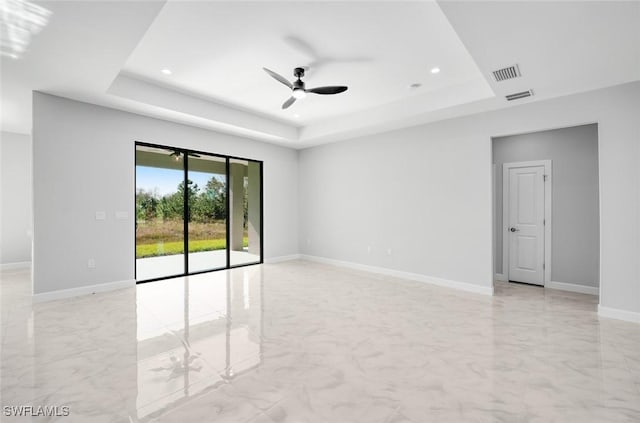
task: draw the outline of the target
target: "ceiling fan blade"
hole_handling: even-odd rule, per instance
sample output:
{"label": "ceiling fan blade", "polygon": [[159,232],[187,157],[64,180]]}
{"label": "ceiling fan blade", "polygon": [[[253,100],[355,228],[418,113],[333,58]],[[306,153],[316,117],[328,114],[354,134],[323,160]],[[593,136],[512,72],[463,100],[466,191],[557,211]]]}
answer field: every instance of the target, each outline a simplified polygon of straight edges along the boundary
{"label": "ceiling fan blade", "polygon": [[284,38],[284,41],[290,45],[293,48],[306,55],[311,59],[317,59],[319,56],[318,52],[308,43],[304,40],[298,37],[293,35],[289,35]]}
{"label": "ceiling fan blade", "polygon": [[263,67],[263,70],[266,72],[272,77],[278,81],[285,85],[291,89],[293,89],[293,86],[291,82],[290,82],[285,78],[277,73],[272,71],[269,69]]}
{"label": "ceiling fan blade", "polygon": [[318,94],[328,95],[341,93],[347,90],[349,88],[346,86],[328,86],[324,87],[319,87],[306,90],[306,92]]}
{"label": "ceiling fan blade", "polygon": [[286,109],[292,105],[296,100],[296,98],[292,96],[293,97],[291,97],[283,103],[282,108],[282,109]]}
{"label": "ceiling fan blade", "polygon": [[192,157],[198,158],[202,157],[200,155],[193,153],[189,153],[188,155]]}

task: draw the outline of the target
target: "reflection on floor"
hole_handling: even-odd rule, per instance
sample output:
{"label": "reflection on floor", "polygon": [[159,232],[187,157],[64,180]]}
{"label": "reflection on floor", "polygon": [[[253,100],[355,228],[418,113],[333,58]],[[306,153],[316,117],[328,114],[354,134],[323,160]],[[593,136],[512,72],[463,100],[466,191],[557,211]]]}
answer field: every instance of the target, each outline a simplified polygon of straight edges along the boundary
{"label": "reflection on floor", "polygon": [[[68,405],[71,413],[64,422],[360,422],[367,423],[432,422],[640,422],[640,325],[596,318],[596,297],[519,285],[497,284],[494,298],[300,261],[279,264],[254,266],[146,284],[134,288],[40,304],[30,303],[28,273],[3,273],[0,285],[1,314],[1,405]],[[3,416],[4,421],[30,421],[23,417],[14,419]]]}
{"label": "reflection on floor", "polygon": [[[176,255],[153,257],[141,259],[136,259],[136,280],[141,281],[175,275],[184,273],[184,254],[176,254]],[[189,254],[189,267],[190,273],[214,269],[226,268],[226,250],[215,250],[217,251],[198,252]],[[253,263],[258,263],[261,255],[251,254],[246,251],[231,251],[230,260],[232,266]]]}

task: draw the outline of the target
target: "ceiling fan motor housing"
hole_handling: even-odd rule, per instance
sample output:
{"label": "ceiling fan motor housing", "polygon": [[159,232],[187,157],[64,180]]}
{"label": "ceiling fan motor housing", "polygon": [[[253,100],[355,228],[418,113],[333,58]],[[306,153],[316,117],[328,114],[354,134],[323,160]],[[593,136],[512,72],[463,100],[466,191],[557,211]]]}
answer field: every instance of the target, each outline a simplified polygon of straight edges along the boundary
{"label": "ceiling fan motor housing", "polygon": [[298,67],[294,69],[294,76],[299,79],[303,77],[304,77],[305,71],[305,69],[301,67]]}

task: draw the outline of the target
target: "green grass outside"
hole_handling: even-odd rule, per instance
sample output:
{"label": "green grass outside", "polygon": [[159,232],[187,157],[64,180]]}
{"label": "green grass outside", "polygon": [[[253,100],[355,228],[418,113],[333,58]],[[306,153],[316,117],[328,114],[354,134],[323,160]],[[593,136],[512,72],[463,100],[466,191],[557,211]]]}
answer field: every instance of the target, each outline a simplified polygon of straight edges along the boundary
{"label": "green grass outside", "polygon": [[[136,245],[136,258],[144,258],[180,254],[184,253],[184,241],[173,241],[171,242],[147,244]],[[209,239],[207,240],[194,240],[189,242],[189,253],[208,251],[221,250],[226,248],[226,239]],[[248,248],[248,237],[243,237],[243,246]]]}

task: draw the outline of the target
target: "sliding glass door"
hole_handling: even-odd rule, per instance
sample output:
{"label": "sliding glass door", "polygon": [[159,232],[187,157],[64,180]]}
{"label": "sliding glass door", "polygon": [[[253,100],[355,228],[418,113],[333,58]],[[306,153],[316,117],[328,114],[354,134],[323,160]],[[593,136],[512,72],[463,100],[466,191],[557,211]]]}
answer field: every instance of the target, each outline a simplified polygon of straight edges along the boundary
{"label": "sliding glass door", "polygon": [[136,280],[140,282],[234,267],[262,263],[262,162],[253,160],[236,158],[209,153],[136,142]]}
{"label": "sliding glass door", "polygon": [[204,155],[192,153],[188,158],[188,178],[189,190],[188,201],[189,205],[188,224],[188,269],[190,273],[227,268],[227,261],[226,223],[227,217],[226,192],[227,187],[226,170],[226,159],[221,157]]}
{"label": "sliding glass door", "polygon": [[136,276],[139,281],[181,275],[185,274],[184,235],[184,182],[183,153],[169,149],[138,146],[136,153],[136,230]]}
{"label": "sliding glass door", "polygon": [[261,194],[261,163],[246,160],[230,159],[230,230],[231,234],[230,253],[230,265],[238,265],[259,262],[261,254]]}

